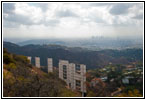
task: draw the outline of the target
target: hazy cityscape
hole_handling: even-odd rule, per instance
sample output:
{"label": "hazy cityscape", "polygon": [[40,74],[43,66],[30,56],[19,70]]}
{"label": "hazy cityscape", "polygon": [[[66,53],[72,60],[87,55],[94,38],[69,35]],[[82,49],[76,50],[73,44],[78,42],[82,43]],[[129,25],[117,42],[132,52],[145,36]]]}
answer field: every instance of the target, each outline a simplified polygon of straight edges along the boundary
{"label": "hazy cityscape", "polygon": [[143,98],[144,94],[143,85],[144,85],[143,78],[144,80],[143,70],[144,64],[143,59],[143,50],[145,50],[143,45],[144,41],[144,18],[143,20],[144,12],[144,2],[67,2],[2,2],[3,36],[3,82],[3,98],[12,97],[55,97],[72,97],[70,98],[79,97],[90,98],[94,97],[98,98],[103,97],[115,98],[130,97]]}

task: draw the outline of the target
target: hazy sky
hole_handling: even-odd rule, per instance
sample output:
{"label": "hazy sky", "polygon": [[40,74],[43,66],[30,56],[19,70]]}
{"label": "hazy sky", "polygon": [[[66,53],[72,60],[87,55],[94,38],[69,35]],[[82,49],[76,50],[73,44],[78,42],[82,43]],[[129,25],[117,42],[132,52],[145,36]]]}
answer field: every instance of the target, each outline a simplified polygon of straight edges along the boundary
{"label": "hazy sky", "polygon": [[63,37],[64,38],[74,38],[83,37],[100,36],[115,37],[120,36],[120,37],[124,36],[129,37],[133,36],[137,37],[138,36],[142,36],[143,32],[143,3],[88,3],[64,3],[58,2],[56,3],[3,3],[3,34],[4,38],[51,38],[49,37],[59,38]]}

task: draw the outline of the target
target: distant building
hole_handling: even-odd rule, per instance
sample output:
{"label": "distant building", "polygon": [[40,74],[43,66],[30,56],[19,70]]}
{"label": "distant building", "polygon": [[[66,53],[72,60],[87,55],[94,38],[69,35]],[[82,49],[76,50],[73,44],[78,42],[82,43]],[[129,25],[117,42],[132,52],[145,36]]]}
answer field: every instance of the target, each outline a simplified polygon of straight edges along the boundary
{"label": "distant building", "polygon": [[59,78],[60,78],[66,82],[70,89],[71,88],[73,90],[77,90],[83,93],[86,93],[86,85],[85,81],[86,83],[86,78],[85,73],[86,75],[86,65],[82,64],[78,64],[70,63],[66,60],[59,60]]}
{"label": "distant building", "polygon": [[35,66],[38,68],[40,68],[40,57],[35,57]]}
{"label": "distant building", "polygon": [[108,78],[106,75],[105,77],[101,77],[102,81],[106,81]]}
{"label": "distant building", "polygon": [[53,63],[52,58],[48,58],[47,60],[48,64],[48,73],[51,72],[53,72]]}
{"label": "distant building", "polygon": [[129,84],[129,78],[123,78],[122,81],[123,84]]}
{"label": "distant building", "polygon": [[130,71],[135,69],[137,68],[133,65],[127,65],[126,68],[126,70]]}

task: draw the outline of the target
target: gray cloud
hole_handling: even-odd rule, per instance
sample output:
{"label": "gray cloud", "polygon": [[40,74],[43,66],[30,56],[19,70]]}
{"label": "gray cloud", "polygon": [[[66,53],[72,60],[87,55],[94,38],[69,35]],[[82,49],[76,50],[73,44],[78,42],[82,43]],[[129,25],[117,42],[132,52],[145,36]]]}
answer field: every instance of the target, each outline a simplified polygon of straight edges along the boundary
{"label": "gray cloud", "polygon": [[60,23],[60,20],[55,19],[53,20],[46,21],[45,20],[44,25],[49,26],[55,26]]}
{"label": "gray cloud", "polygon": [[37,7],[40,7],[41,8],[43,12],[47,11],[49,4],[47,3],[30,3],[29,5]]}
{"label": "gray cloud", "polygon": [[137,19],[141,19],[139,20],[143,19],[143,14],[139,14],[133,17],[131,18]]}
{"label": "gray cloud", "polygon": [[113,5],[109,12],[114,15],[117,15],[124,14],[128,13],[128,9],[133,5],[131,4],[120,3],[118,4],[113,4]]}
{"label": "gray cloud", "polygon": [[8,17],[4,17],[4,21],[5,20],[12,22],[18,23],[18,24],[31,25],[33,24],[33,21],[29,19],[31,18],[25,16],[14,14],[10,14],[12,15],[8,15]]}
{"label": "gray cloud", "polygon": [[77,15],[71,11],[69,10],[61,11],[63,10],[56,12],[56,16],[59,17],[78,17],[78,15]]}
{"label": "gray cloud", "polygon": [[106,23],[102,18],[95,16],[90,16],[90,17],[93,22],[100,23]]}
{"label": "gray cloud", "polygon": [[3,26],[9,28],[15,28],[20,26],[20,24],[18,23],[13,22],[6,20],[4,20]]}
{"label": "gray cloud", "polygon": [[[65,36],[69,34],[80,33],[84,34],[88,36],[89,36],[91,32],[90,33],[91,28],[96,32],[100,32],[104,34],[109,33],[107,32],[114,33],[116,28],[117,27],[123,27],[117,31],[118,34],[122,33],[124,28],[127,32],[131,32],[132,31],[128,28],[131,27],[135,27],[136,33],[141,33],[136,30],[142,30],[140,28],[135,25],[137,25],[141,26],[142,25],[141,20],[143,17],[143,13],[142,9],[143,5],[142,6],[138,4],[136,5],[132,3],[133,4],[123,3],[88,3],[84,4],[84,3],[70,5],[66,4],[60,5],[54,5],[47,3],[31,3],[33,4],[28,3],[23,7],[20,5],[15,8],[15,4],[14,3],[10,3],[10,4],[7,3],[3,5],[3,24],[8,33],[7,36],[11,36],[10,33],[16,33],[18,29],[18,33],[16,35],[21,32],[23,33],[21,34],[25,34],[25,31],[31,32],[27,34],[29,35],[28,36],[32,33],[37,33],[39,37],[40,33],[47,33],[53,36],[55,36],[53,32],[57,34],[56,36],[58,35],[58,31]],[[29,29],[27,26],[26,30],[21,29],[20,25],[23,25],[30,26]],[[78,29],[74,29],[73,25],[77,27],[78,27]],[[70,26],[72,27],[67,28],[66,29],[66,25]],[[14,32],[11,32],[10,28],[16,28],[11,30]],[[86,25],[91,25],[92,27],[89,27]],[[74,24],[70,23],[70,19],[73,23]],[[75,18],[66,18],[68,17],[73,17]],[[32,27],[31,27],[31,25],[37,25]],[[54,30],[52,32],[52,26]],[[44,27],[44,26],[48,26],[49,27]],[[34,34],[32,34],[33,38]],[[78,36],[78,34],[75,35]],[[25,8],[26,5],[26,10]],[[89,30],[89,35],[88,33]]]}
{"label": "gray cloud", "polygon": [[25,16],[14,14],[9,15],[8,17],[4,17],[4,26],[7,27],[14,27],[12,28],[17,27],[18,27],[22,24],[23,25],[29,25],[27,26],[32,25],[38,25],[42,24],[46,26],[55,26],[60,23],[60,21],[56,19],[45,21],[45,19],[43,19],[37,23],[33,23],[35,22],[31,19],[29,18],[31,17]]}
{"label": "gray cloud", "polygon": [[14,4],[15,5],[14,3],[3,3],[3,12],[6,13],[12,13],[12,12],[15,8]]}
{"label": "gray cloud", "polygon": [[4,27],[7,27],[12,28],[17,27],[21,24],[23,23],[25,24],[29,24],[32,22],[28,22],[31,20],[27,20],[29,19],[24,16],[18,15],[17,15],[13,12],[15,9],[15,4],[13,3],[4,3],[3,6],[3,17],[4,21],[3,19],[4,24],[3,22]]}
{"label": "gray cloud", "polygon": [[99,6],[109,6],[115,4],[113,3],[92,3],[88,5],[92,6],[96,6],[94,7]]}
{"label": "gray cloud", "polygon": [[[3,12],[3,17],[4,21],[3,19],[4,25],[3,23],[4,27],[14,28],[18,27],[22,24],[23,25],[29,25],[27,26],[32,25],[37,25],[44,24],[46,26],[54,26],[56,25],[61,21],[57,20],[54,19],[54,20],[45,21],[45,17],[40,21],[36,23],[32,20],[34,19],[31,19],[31,16],[26,16],[14,13],[13,11],[15,10],[15,4],[13,3],[5,3],[3,4],[3,8],[4,14]],[[48,4],[43,4],[45,3],[39,4],[35,3],[37,4],[29,4],[29,5],[37,7],[41,7],[41,9],[47,10]]]}
{"label": "gray cloud", "polygon": [[30,18],[26,16],[20,15],[13,13],[10,14],[9,12],[8,16],[4,16],[3,19],[4,17],[4,26],[7,27],[14,27],[12,28],[17,27],[18,27],[22,24],[23,25],[28,25],[39,24],[41,23],[34,23]]}
{"label": "gray cloud", "polygon": [[13,3],[4,3],[3,6],[3,14],[4,12],[3,16],[4,22],[4,27],[13,27],[11,28],[17,27],[21,24],[27,24],[27,25],[31,24],[30,20],[26,17],[21,15],[17,15],[13,12],[15,9],[15,4]]}

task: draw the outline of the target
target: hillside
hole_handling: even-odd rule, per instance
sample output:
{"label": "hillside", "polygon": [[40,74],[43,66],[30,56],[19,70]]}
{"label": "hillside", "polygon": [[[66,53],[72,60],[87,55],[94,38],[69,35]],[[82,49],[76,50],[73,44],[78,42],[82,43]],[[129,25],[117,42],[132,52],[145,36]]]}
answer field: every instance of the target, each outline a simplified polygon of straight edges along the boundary
{"label": "hillside", "polygon": [[75,92],[72,91],[66,88],[66,83],[60,79],[59,79],[57,74],[55,72],[53,73],[45,73],[39,69],[34,66],[31,65],[25,56],[17,55],[9,53],[6,49],[4,49],[3,56],[3,64],[4,62],[3,69],[3,96],[6,97],[70,97],[81,96],[79,93]]}
{"label": "hillside", "polygon": [[35,45],[31,44],[29,45],[21,46],[8,42],[4,42],[4,48],[7,48],[9,52],[17,54],[19,54],[27,56],[31,56],[33,57],[32,62],[34,65],[34,58],[35,56],[39,56],[41,60],[41,65],[43,66],[47,66],[47,62],[46,59],[49,58],[53,58],[53,62],[56,67],[58,66],[58,63],[59,59],[69,60],[70,62],[77,63],[85,64],[87,65],[87,69],[91,69],[95,68],[102,67],[109,64],[109,63],[116,64],[127,64],[138,61],[142,61],[143,57],[143,50],[141,49],[134,49],[116,50],[108,50],[110,49],[98,51],[93,51],[86,49],[78,47],[69,47],[58,45]]}

